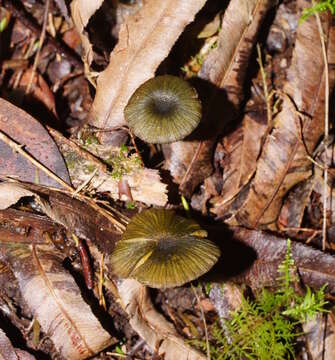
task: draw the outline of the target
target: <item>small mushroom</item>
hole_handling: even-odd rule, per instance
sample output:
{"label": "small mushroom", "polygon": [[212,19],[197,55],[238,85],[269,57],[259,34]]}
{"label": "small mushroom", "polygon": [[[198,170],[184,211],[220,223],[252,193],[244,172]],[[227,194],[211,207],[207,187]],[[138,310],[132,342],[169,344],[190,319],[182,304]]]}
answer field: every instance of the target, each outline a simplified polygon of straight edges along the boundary
{"label": "small mushroom", "polygon": [[197,93],[186,81],[177,77],[169,75],[158,76],[147,81],[138,88],[131,97],[124,111],[125,117],[130,128],[136,136],[149,143],[168,143],[180,140],[184,138],[192,132],[199,124],[201,117],[201,104],[198,98]]}
{"label": "small mushroom", "polygon": [[217,261],[220,255],[220,251],[216,245],[206,238],[207,234],[195,221],[178,216],[173,211],[160,209],[150,209],[136,215],[129,224],[121,239],[117,244],[111,256],[111,263],[115,274],[122,278],[133,278],[146,285],[156,288],[165,288],[179,286],[197,278],[208,271]]}

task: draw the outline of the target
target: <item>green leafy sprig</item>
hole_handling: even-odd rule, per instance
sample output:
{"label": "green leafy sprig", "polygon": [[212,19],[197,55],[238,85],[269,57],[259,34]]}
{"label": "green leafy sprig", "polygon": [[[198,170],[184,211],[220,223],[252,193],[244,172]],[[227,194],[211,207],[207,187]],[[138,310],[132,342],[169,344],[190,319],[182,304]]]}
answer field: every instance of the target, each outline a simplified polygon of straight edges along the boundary
{"label": "green leafy sprig", "polygon": [[[325,284],[316,294],[307,286],[304,297],[293,291],[299,280],[291,251],[291,241],[287,240],[287,250],[285,258],[278,268],[279,275],[278,280],[278,289],[274,293],[264,288],[254,301],[244,298],[240,309],[232,313],[230,321],[225,319],[220,323],[214,324],[210,331],[211,344],[210,348],[212,360],[237,359],[246,359],[277,360],[294,358],[294,349],[295,341],[299,333],[300,325],[308,318],[313,317],[318,313],[328,311],[324,308],[327,303],[324,297]],[[205,351],[207,346],[203,340],[196,340],[191,342]]]}
{"label": "green leafy sprig", "polygon": [[317,3],[312,6],[312,7],[304,9],[302,15],[300,19],[300,22],[302,22],[311,16],[317,14],[315,13],[320,13],[325,11],[329,11],[333,16],[335,13],[335,0],[322,0]]}

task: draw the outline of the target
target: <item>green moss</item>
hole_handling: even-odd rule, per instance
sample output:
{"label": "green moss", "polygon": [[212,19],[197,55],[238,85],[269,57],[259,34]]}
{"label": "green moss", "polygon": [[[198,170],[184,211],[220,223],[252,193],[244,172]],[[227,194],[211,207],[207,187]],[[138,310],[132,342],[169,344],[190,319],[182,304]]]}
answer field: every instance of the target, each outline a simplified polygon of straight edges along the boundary
{"label": "green moss", "polygon": [[[312,317],[321,312],[326,312],[325,307],[327,303],[324,298],[325,285],[318,292],[314,293],[307,287],[305,297],[295,293],[294,286],[298,281],[294,263],[291,253],[290,242],[288,239],[286,257],[278,269],[280,276],[278,280],[278,289],[275,293],[265,289],[252,301],[243,297],[241,309],[231,314],[231,321],[223,319],[221,324],[217,323],[211,328],[210,335],[212,339],[210,347],[211,359],[215,360],[230,359],[253,359],[270,360],[294,358],[295,351],[294,346],[296,338],[299,334],[300,326],[306,319]],[[206,351],[206,342],[202,340],[194,340],[193,344]]]}
{"label": "green moss", "polygon": [[122,145],[120,148],[119,154],[114,154],[110,155],[106,161],[112,168],[111,175],[114,179],[119,180],[125,175],[129,174],[138,169],[142,168],[142,163],[140,159],[136,153],[132,153],[126,145]]}
{"label": "green moss", "polygon": [[100,143],[95,133],[90,132],[82,135],[81,140],[83,141],[83,145],[87,147],[93,145],[100,145]]}

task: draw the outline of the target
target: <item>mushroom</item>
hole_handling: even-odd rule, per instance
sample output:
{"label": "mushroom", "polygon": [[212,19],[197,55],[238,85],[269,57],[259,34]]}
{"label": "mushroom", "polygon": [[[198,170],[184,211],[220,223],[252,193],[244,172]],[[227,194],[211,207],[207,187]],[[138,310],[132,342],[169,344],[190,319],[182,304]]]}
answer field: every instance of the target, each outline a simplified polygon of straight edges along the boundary
{"label": "mushroom", "polygon": [[180,140],[184,138],[192,132],[199,124],[201,117],[201,104],[198,98],[197,93],[186,81],[177,77],[169,75],[163,75],[150,79],[144,83],[134,92],[124,110],[125,117],[130,128],[136,136],[149,143],[168,143]]}
{"label": "mushroom", "polygon": [[208,271],[217,261],[220,255],[220,251],[216,245],[206,238],[207,234],[195,221],[178,216],[172,210],[156,209],[150,209],[136,215],[128,225],[121,239],[117,244],[111,256],[111,263],[114,273],[121,278],[133,278],[144,284],[154,288],[165,288],[179,286],[197,278]]}

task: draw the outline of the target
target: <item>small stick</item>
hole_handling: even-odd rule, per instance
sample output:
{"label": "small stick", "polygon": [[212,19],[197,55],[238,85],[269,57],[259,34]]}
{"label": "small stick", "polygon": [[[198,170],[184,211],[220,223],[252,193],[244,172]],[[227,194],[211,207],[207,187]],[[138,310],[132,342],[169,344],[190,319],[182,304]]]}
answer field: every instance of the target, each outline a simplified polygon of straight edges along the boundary
{"label": "small stick", "polygon": [[39,62],[40,54],[45,38],[47,22],[48,22],[48,16],[49,10],[50,0],[46,0],[44,12],[42,29],[40,35],[38,49],[35,57],[31,74],[28,85],[25,92],[27,94],[31,93],[31,89],[37,66]]}
{"label": "small stick", "polygon": [[267,83],[267,79],[266,72],[265,72],[263,64],[261,51],[259,43],[257,45],[257,52],[258,56],[257,61],[259,65],[263,83],[263,88],[267,111],[267,118],[268,128],[270,129],[272,126],[272,112],[270,104],[270,100],[272,96],[270,97],[269,95]]}
{"label": "small stick", "polygon": [[[329,75],[327,53],[325,43],[324,34],[319,14],[316,11],[315,15],[321,42],[322,51],[322,55],[324,63],[325,71],[325,107],[324,122],[325,132],[324,136],[325,150],[327,156],[327,150],[329,134]],[[327,232],[327,199],[328,191],[327,187],[328,179],[328,169],[326,165],[324,169],[323,194],[323,215],[322,238],[322,249],[324,252],[326,248]],[[315,5],[315,1],[311,2]],[[325,157],[328,158],[328,156]]]}
{"label": "small stick", "polygon": [[99,300],[99,304],[101,307],[102,305],[105,310],[107,309],[106,304],[105,298],[103,292],[104,274],[104,270],[103,266],[104,260],[104,254],[101,254],[100,264],[99,269],[99,279],[98,288]]}
{"label": "small stick", "polygon": [[83,271],[84,279],[87,287],[90,291],[92,289],[94,285],[92,268],[90,263],[90,259],[86,248],[82,240],[80,239],[73,233],[72,236],[75,242],[77,248],[80,255]]}
{"label": "small stick", "polygon": [[211,358],[209,342],[208,332],[206,320],[203,308],[200,302],[200,299],[193,285],[191,283],[191,287],[198,303],[200,308],[202,320],[203,320],[204,327],[205,333],[206,346],[207,354],[207,359],[210,360],[211,360]]}

